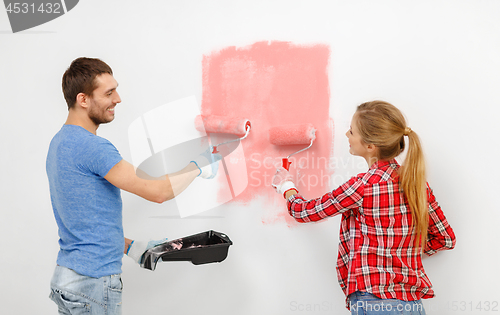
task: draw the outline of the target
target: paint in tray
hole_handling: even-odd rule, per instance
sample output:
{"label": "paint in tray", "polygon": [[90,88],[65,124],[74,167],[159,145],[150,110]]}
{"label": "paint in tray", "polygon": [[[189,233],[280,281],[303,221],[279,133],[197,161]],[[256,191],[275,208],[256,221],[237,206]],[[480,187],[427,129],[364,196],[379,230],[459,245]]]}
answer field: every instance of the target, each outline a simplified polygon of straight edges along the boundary
{"label": "paint in tray", "polygon": [[163,261],[189,261],[195,265],[205,264],[209,263],[218,262],[225,260],[228,254],[229,247],[233,243],[226,234],[210,230],[208,231],[174,240],[161,244],[148,250],[144,254],[144,258],[140,267],[154,271],[158,262]]}

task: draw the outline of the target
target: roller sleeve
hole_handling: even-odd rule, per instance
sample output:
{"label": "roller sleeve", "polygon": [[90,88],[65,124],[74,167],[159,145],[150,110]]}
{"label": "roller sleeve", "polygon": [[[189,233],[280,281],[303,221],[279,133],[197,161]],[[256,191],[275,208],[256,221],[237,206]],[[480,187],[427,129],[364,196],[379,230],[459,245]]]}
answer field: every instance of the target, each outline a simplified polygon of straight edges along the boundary
{"label": "roller sleeve", "polygon": [[200,131],[210,133],[220,133],[233,134],[241,137],[246,134],[247,126],[251,126],[251,122],[247,119],[226,117],[222,116],[213,116],[215,115],[204,116],[198,115],[195,119],[195,128]]}
{"label": "roller sleeve", "polygon": [[271,144],[278,145],[293,145],[310,144],[311,140],[315,140],[315,129],[312,124],[308,123],[309,124],[300,124],[280,126],[270,128],[269,133],[269,140]]}

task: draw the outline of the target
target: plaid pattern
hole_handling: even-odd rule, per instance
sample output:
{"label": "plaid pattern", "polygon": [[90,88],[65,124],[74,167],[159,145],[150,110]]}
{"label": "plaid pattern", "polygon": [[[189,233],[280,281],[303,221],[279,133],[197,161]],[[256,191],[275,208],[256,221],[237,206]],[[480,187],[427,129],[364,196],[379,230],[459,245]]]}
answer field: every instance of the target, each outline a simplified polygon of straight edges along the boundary
{"label": "plaid pattern", "polygon": [[[289,214],[299,222],[317,221],[332,216],[341,214],[340,241],[338,252],[337,269],[339,283],[346,296],[356,291],[368,292],[384,299],[396,299],[408,301],[434,297],[433,286],[425,273],[421,260],[421,251],[413,247],[414,241],[411,213],[407,201],[399,187],[397,170],[399,166],[396,160],[376,162],[366,173],[361,173],[331,192],[319,198],[306,201],[299,193],[290,197],[287,202]],[[455,236],[435,198],[431,189],[428,185],[429,217],[428,239],[424,252],[430,256],[440,250],[451,249],[455,246]]]}

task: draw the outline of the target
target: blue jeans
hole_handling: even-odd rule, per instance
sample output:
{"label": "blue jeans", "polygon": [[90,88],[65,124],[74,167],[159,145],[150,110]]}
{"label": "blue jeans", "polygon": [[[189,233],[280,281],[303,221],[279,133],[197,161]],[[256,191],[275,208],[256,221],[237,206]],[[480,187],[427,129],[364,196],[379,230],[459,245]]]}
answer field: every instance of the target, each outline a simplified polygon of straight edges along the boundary
{"label": "blue jeans", "polygon": [[349,300],[351,312],[352,315],[388,315],[392,314],[403,315],[425,315],[425,311],[421,300],[415,301],[405,301],[394,299],[382,299],[370,293],[357,291],[349,296]]}
{"label": "blue jeans", "polygon": [[66,315],[78,315],[82,314],[103,315],[117,315],[121,314],[122,295],[122,284],[120,275],[114,275],[98,278],[94,278],[81,275],[70,269],[61,266],[57,266],[51,281],[51,289],[50,298],[58,305],[59,314]]}

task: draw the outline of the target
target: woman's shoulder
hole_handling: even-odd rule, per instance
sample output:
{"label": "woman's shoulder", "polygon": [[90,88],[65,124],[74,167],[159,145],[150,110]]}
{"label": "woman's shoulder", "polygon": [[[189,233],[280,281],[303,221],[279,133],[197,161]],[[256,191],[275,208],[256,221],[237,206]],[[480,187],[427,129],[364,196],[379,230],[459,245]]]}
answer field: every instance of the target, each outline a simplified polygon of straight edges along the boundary
{"label": "woman's shoulder", "polygon": [[386,182],[390,181],[392,182],[396,180],[397,181],[399,176],[397,171],[400,167],[397,161],[394,159],[389,161],[381,160],[376,162],[369,168],[367,172],[360,173],[355,177],[362,181],[366,184],[374,184],[382,182]]}

